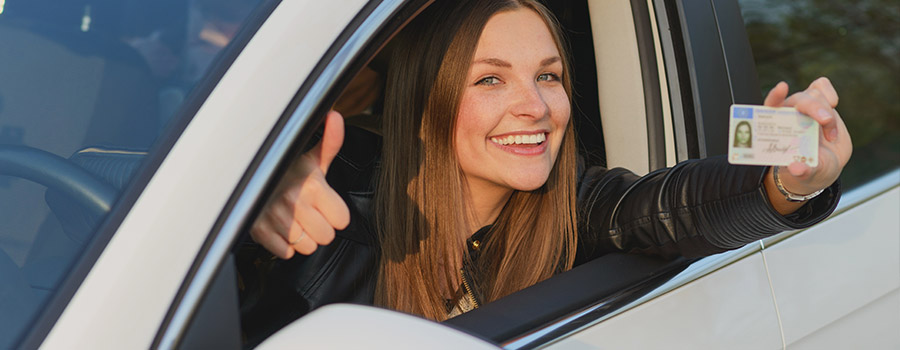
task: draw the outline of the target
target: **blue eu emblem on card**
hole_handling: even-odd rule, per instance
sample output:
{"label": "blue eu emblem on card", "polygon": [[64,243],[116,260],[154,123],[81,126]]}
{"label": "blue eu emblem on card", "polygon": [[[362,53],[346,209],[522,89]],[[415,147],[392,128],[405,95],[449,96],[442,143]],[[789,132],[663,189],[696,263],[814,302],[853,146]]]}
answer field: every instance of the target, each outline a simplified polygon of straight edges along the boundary
{"label": "blue eu emblem on card", "polygon": [[749,108],[743,108],[735,107],[734,110],[734,116],[735,118],[748,119],[752,119],[753,117],[753,109]]}

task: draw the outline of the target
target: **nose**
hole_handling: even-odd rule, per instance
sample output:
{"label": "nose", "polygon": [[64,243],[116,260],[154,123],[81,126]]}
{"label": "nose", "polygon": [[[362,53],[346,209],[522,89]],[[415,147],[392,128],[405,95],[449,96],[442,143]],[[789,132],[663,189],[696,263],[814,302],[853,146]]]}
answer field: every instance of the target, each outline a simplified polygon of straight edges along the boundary
{"label": "nose", "polygon": [[542,118],[548,115],[549,108],[537,85],[533,83],[526,83],[520,85],[519,89],[514,92],[515,96],[514,102],[510,107],[510,112],[517,117],[522,117],[538,119]]}

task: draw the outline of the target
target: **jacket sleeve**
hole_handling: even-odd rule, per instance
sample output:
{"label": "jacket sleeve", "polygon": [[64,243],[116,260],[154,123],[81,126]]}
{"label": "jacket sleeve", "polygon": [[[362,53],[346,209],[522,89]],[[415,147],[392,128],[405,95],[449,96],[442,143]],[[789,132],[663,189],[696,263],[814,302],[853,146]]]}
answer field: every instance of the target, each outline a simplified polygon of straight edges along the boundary
{"label": "jacket sleeve", "polygon": [[658,255],[669,258],[679,256],[693,257],[709,255],[736,248],[782,231],[808,227],[828,217],[836,207],[840,196],[840,182],[837,181],[794,213],[784,216],[773,210],[762,183],[768,167],[730,165],[723,156],[706,159],[685,161],[671,168],[658,170],[642,177],[622,168],[610,169],[594,167],[584,171],[578,190],[579,247],[577,261],[582,262],[613,251]]}

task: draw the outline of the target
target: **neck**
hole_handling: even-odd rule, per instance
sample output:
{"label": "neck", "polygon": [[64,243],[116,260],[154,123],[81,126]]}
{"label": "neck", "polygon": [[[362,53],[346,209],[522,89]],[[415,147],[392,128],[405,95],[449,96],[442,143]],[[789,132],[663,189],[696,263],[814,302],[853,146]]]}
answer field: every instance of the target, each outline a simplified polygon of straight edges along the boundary
{"label": "neck", "polygon": [[473,233],[482,227],[492,224],[497,218],[513,192],[511,188],[506,188],[493,185],[473,183],[469,182],[465,198],[469,208],[468,212],[466,238]]}

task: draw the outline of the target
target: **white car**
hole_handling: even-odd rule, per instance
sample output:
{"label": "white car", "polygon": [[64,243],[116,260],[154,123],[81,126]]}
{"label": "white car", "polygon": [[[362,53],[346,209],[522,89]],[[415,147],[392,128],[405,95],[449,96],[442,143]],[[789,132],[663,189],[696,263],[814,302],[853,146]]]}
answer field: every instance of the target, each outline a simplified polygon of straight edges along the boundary
{"label": "white car", "polygon": [[[316,0],[0,1],[0,348],[96,349],[169,348],[244,348],[234,252],[287,164],[303,148],[343,90],[402,26],[430,1],[418,0]],[[777,235],[730,252],[699,259],[666,260],[622,254],[608,255],[441,324],[369,306],[330,304],[298,319],[262,343],[259,348],[323,348],[778,349],[900,348],[900,151],[896,113],[900,108],[896,32],[898,10],[802,1],[774,5],[764,0],[586,0],[547,2],[567,30],[575,62],[576,120],[581,150],[588,162],[645,173],[689,159],[725,153],[728,107],[733,103],[761,104],[762,89],[786,78],[796,90],[820,75],[830,75],[841,95],[841,111],[854,138],[855,153],[844,174],[844,195],[834,216],[811,228]]]}

